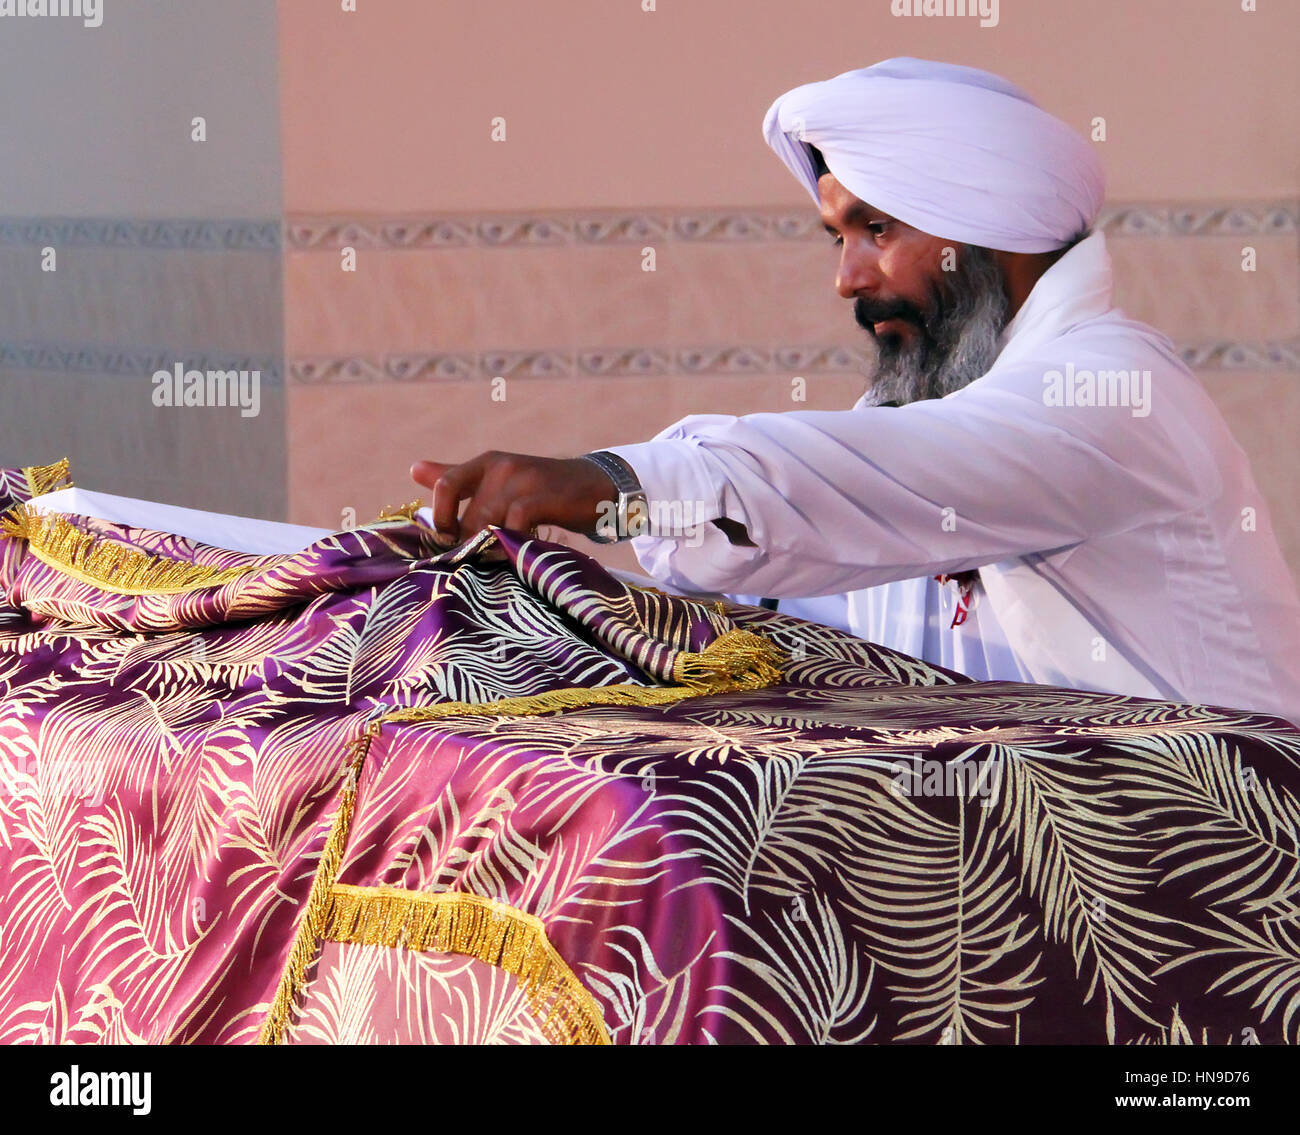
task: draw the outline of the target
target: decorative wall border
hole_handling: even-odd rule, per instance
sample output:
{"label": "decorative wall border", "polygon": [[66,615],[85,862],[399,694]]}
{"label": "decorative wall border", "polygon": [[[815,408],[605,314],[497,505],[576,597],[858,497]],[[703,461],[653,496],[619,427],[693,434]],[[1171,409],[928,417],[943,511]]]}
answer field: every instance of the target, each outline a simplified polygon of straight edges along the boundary
{"label": "decorative wall border", "polygon": [[863,349],[840,346],[790,346],[774,347],[716,346],[675,348],[653,347],[600,348],[576,351],[542,350],[467,352],[428,352],[374,356],[323,356],[294,358],[288,363],[291,383],[318,385],[364,382],[410,382],[487,379],[495,377],[638,377],[689,374],[849,373],[863,369],[870,360]]}
{"label": "decorative wall border", "polygon": [[[324,251],[349,246],[368,249],[411,250],[623,244],[676,240],[692,242],[754,242],[822,239],[823,229],[812,209],[742,207],[725,209],[569,211],[516,214],[425,214],[372,216],[292,215],[283,222],[277,219],[183,219],[32,217],[0,217],[0,246],[68,246],[150,250],[229,251]],[[1119,237],[1278,236],[1300,234],[1300,202],[1292,201],[1200,203],[1117,203],[1104,208],[1098,225],[1109,235]]]}
{"label": "decorative wall border", "polygon": [[209,251],[279,251],[282,247],[282,225],[279,219],[165,219],[37,217],[23,218],[0,217],[0,245],[32,247],[101,247],[123,249]]}
{"label": "decorative wall border", "polygon": [[295,251],[327,251],[347,246],[394,251],[478,247],[497,248],[661,242],[667,240],[745,242],[765,242],[775,240],[806,240],[823,234],[822,225],[813,211],[736,209],[674,213],[666,211],[600,212],[477,216],[473,215],[366,217],[291,217],[286,224],[286,247]]}
{"label": "decorative wall border", "polygon": [[285,370],[282,359],[248,354],[199,351],[160,347],[142,347],[128,348],[104,345],[0,341],[0,370],[21,370],[70,373],[93,373],[135,377],[152,375],[159,370],[172,370],[179,361],[186,370],[259,370],[263,381],[275,385],[282,381]]}
{"label": "decorative wall border", "polygon": [[[609,378],[711,374],[793,375],[865,373],[869,360],[866,350],[851,347],[794,345],[774,347],[733,346],[670,348],[645,347],[606,348],[568,352],[556,350],[481,352],[429,352],[386,355],[344,355],[291,358],[287,372],[292,385],[319,385],[394,382],[405,383],[523,378],[605,377]],[[1221,341],[1179,346],[1179,356],[1193,370],[1300,371],[1300,344],[1299,340],[1269,342]]]}
{"label": "decorative wall border", "polygon": [[[267,356],[148,347],[124,347],[0,341],[0,369],[145,377],[182,363],[186,370],[258,370],[266,383],[279,384],[287,373],[290,382],[301,386],[391,382],[406,383],[483,380],[494,378],[628,378],[715,374],[784,375],[865,374],[871,360],[865,348],[841,345],[719,346],[590,348],[571,352],[554,349],[446,352],[433,351],[397,354],[302,356],[284,362]],[[1272,341],[1215,341],[1178,346],[1179,357],[1193,370],[1300,371],[1300,339]]]}
{"label": "decorative wall border", "polygon": [[1201,344],[1180,345],[1176,348],[1182,360],[1191,370],[1219,370],[1300,371],[1300,338],[1287,341],[1219,341]]}
{"label": "decorative wall border", "polygon": [[[293,216],[286,221],[285,244],[289,251],[327,251],[348,246],[389,251],[465,248],[508,248],[660,242],[668,240],[695,242],[756,242],[825,239],[820,221],[811,209],[741,208],[714,210],[539,213],[511,215]],[[1281,236],[1300,234],[1300,201],[1217,203],[1117,203],[1104,209],[1098,224],[1109,237]]]}
{"label": "decorative wall border", "polygon": [[1149,236],[1162,237],[1219,236],[1283,236],[1300,234],[1300,202],[1293,201],[1242,203],[1176,203],[1160,204],[1120,203],[1104,207],[1098,224],[1108,236],[1125,237]]}

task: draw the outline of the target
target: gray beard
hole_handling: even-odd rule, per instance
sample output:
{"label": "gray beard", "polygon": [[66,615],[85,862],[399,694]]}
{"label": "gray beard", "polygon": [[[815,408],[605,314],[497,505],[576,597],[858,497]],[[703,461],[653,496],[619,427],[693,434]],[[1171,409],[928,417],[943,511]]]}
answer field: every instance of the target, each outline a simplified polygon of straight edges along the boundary
{"label": "gray beard", "polygon": [[997,341],[1008,320],[1009,302],[1004,290],[1002,273],[990,251],[977,246],[959,245],[956,271],[947,274],[942,287],[936,286],[932,295],[932,311],[922,324],[912,323],[921,332],[905,341],[900,337],[868,338],[875,347],[877,363],[867,398],[868,405],[903,404],[946,396],[987,373],[999,353]]}

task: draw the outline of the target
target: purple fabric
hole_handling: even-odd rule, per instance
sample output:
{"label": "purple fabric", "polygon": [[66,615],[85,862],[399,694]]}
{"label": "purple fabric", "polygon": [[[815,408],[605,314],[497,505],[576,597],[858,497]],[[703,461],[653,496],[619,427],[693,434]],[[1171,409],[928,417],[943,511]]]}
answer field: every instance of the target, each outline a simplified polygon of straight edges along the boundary
{"label": "purple fabric", "polygon": [[[451,554],[438,551],[422,525],[397,522],[336,534],[293,556],[248,557],[169,536],[74,517],[79,531],[177,562],[249,570],[223,583],[170,594],[125,594],[11,535],[0,546],[0,1041],[255,1041],[304,931],[307,900],[359,752],[355,805],[330,893],[484,898],[536,925],[590,1000],[602,1034],[617,1043],[791,1043],[1296,1042],[1300,1000],[1300,733],[1283,721],[1224,710],[1004,683],[976,683],[840,633],[771,612],[688,601],[625,586],[575,550],[490,529]],[[555,1032],[506,965],[456,951],[305,936],[315,955],[284,1040],[536,1041]],[[658,705],[596,705],[541,717],[479,712],[424,722],[380,721],[391,710],[604,687],[669,688],[677,665],[740,627],[762,636],[786,657],[781,684]]]}

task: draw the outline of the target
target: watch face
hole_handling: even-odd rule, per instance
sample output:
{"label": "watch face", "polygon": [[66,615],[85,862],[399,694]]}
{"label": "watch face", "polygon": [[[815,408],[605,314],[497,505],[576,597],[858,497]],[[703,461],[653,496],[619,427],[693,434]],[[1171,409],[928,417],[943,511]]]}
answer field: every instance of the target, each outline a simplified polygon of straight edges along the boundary
{"label": "watch face", "polygon": [[627,502],[625,522],[627,535],[630,538],[648,534],[650,518],[648,504],[643,495],[638,495]]}

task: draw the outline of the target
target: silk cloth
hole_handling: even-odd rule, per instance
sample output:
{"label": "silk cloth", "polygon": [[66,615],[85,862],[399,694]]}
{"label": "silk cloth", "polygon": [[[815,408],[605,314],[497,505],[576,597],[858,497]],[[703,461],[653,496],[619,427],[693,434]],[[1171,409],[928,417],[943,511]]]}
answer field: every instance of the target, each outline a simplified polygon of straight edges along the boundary
{"label": "silk cloth", "polygon": [[[0,545],[0,1040],[8,1042],[452,1042],[779,1043],[1296,1042],[1300,998],[1296,848],[1300,825],[1300,733],[1278,718],[1008,683],[979,683],[824,627],[750,608],[699,603],[626,586],[571,549],[491,528],[451,553],[436,549],[427,526],[401,518],[325,537],[298,553],[256,557],[84,516],[53,532],[12,521]],[[721,668],[701,662],[745,628],[782,655],[780,682],[742,652]],[[42,478],[0,471],[1,506],[21,502]],[[534,713],[563,691],[576,698],[647,698]],[[997,790],[950,781],[969,767]],[[731,692],[708,693],[708,673],[731,679]]]}

